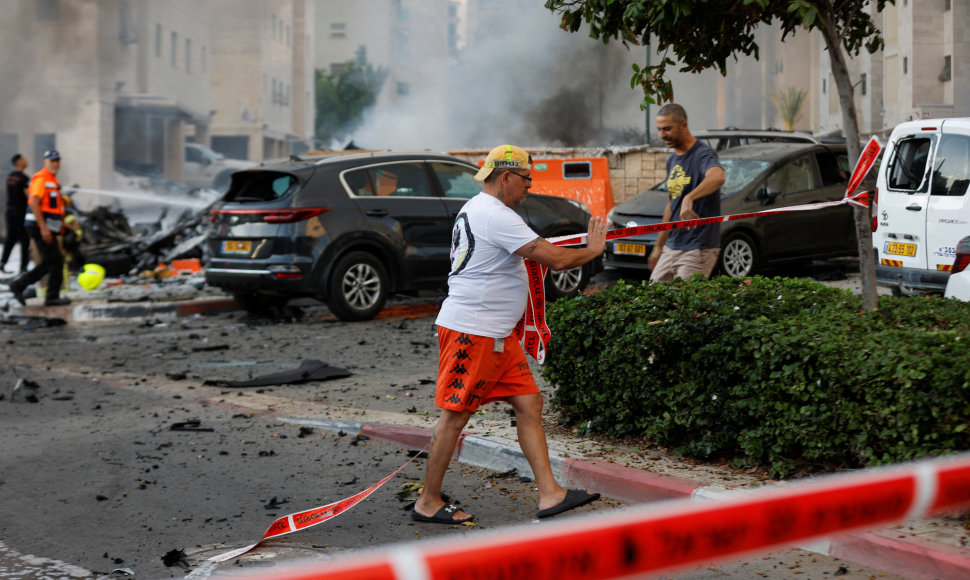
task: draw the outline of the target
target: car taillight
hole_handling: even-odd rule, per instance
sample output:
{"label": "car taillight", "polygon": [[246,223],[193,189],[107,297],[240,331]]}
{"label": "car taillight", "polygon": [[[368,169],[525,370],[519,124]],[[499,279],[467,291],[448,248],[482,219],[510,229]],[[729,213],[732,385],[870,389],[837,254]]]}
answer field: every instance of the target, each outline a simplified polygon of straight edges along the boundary
{"label": "car taillight", "polygon": [[970,244],[962,244],[957,248],[956,257],[950,274],[955,274],[960,272],[967,268],[970,264]]}
{"label": "car taillight", "polygon": [[271,265],[268,269],[276,279],[298,279],[302,277],[302,272],[298,266],[294,265]]}
{"label": "car taillight", "polygon": [[292,223],[306,220],[329,211],[330,207],[302,207],[300,208],[258,209],[248,210],[212,210],[210,213],[210,221],[214,223],[218,215],[246,215],[258,217],[263,222],[276,224],[281,223]]}
{"label": "car taillight", "polygon": [[872,195],[871,206],[871,212],[872,224],[871,231],[874,232],[877,230],[878,224],[878,187],[875,187]]}

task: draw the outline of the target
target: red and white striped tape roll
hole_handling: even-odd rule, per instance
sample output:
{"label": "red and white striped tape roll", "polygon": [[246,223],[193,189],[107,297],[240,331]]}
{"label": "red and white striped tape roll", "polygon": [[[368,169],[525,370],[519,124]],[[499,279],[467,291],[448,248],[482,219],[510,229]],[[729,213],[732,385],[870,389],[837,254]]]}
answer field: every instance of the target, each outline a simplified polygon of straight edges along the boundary
{"label": "red and white striped tape roll", "polygon": [[223,562],[239,556],[248,552],[256,547],[265,540],[293,533],[317,525],[335,517],[347,511],[366,498],[386,483],[413,461],[420,454],[416,453],[408,461],[392,473],[366,489],[356,494],[333,503],[280,517],[272,523],[263,535],[256,543],[211,557],[207,560],[214,562]]}
{"label": "red and white striped tape roll", "polygon": [[355,553],[346,558],[303,565],[248,577],[264,580],[429,580],[527,578],[531,580],[592,580],[657,574],[701,563],[727,559],[853,530],[927,516],[970,505],[970,453],[957,456],[819,478],[811,482],[764,488],[744,497],[710,502],[684,500],[644,505],[623,511],[601,512],[555,522],[499,529],[444,541],[440,538],[398,546],[371,553]]}

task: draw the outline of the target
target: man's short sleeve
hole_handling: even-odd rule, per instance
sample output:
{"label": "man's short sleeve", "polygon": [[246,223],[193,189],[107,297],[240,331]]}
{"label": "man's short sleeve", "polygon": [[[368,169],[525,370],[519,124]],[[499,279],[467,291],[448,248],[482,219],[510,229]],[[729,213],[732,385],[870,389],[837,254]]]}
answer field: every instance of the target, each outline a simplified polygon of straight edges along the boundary
{"label": "man's short sleeve", "polygon": [[523,246],[539,237],[524,221],[520,216],[510,209],[504,208],[494,213],[488,223],[487,237],[489,241],[512,254]]}
{"label": "man's short sleeve", "polygon": [[699,151],[700,155],[698,161],[698,165],[700,168],[702,174],[706,174],[709,169],[720,165],[719,159],[716,152],[713,148],[706,146]]}
{"label": "man's short sleeve", "polygon": [[41,175],[37,174],[31,179],[28,191],[28,198],[32,197],[43,198],[44,193],[46,192],[46,188],[44,180]]}

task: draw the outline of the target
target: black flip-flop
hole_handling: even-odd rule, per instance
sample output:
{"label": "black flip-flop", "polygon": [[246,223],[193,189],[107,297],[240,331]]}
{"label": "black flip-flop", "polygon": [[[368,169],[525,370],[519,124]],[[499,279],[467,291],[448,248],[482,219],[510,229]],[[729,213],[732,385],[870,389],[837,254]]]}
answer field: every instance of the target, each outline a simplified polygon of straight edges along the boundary
{"label": "black flip-flop", "polygon": [[461,508],[454,504],[447,504],[441,508],[432,516],[426,516],[417,512],[415,508],[411,510],[411,519],[420,522],[450,524],[460,524],[474,520],[474,515],[464,519],[456,520],[452,518],[453,514]]}
{"label": "black flip-flop", "polygon": [[561,513],[590,503],[600,498],[600,493],[589,493],[583,490],[568,489],[564,500],[555,506],[537,512],[537,518],[547,518]]}

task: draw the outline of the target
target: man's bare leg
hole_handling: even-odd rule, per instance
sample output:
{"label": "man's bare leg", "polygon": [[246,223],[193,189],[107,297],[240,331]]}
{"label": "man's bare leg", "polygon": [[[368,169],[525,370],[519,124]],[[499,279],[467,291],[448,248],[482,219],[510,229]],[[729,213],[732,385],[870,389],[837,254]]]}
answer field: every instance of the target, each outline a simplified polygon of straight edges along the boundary
{"label": "man's bare leg", "polygon": [[[443,409],[436,426],[429,454],[423,488],[415,505],[415,509],[419,514],[430,517],[434,515],[446,504],[440,495],[444,477],[456,446],[459,435],[471,416],[470,412],[458,412]],[[452,519],[461,520],[468,519],[471,515],[459,509],[452,514]]]}
{"label": "man's bare leg", "polygon": [[535,476],[539,494],[539,509],[543,510],[560,504],[565,498],[566,490],[557,484],[552,471],[545,434],[541,421],[543,402],[541,394],[535,393],[510,397],[509,401],[516,414],[517,432],[520,446]]}

